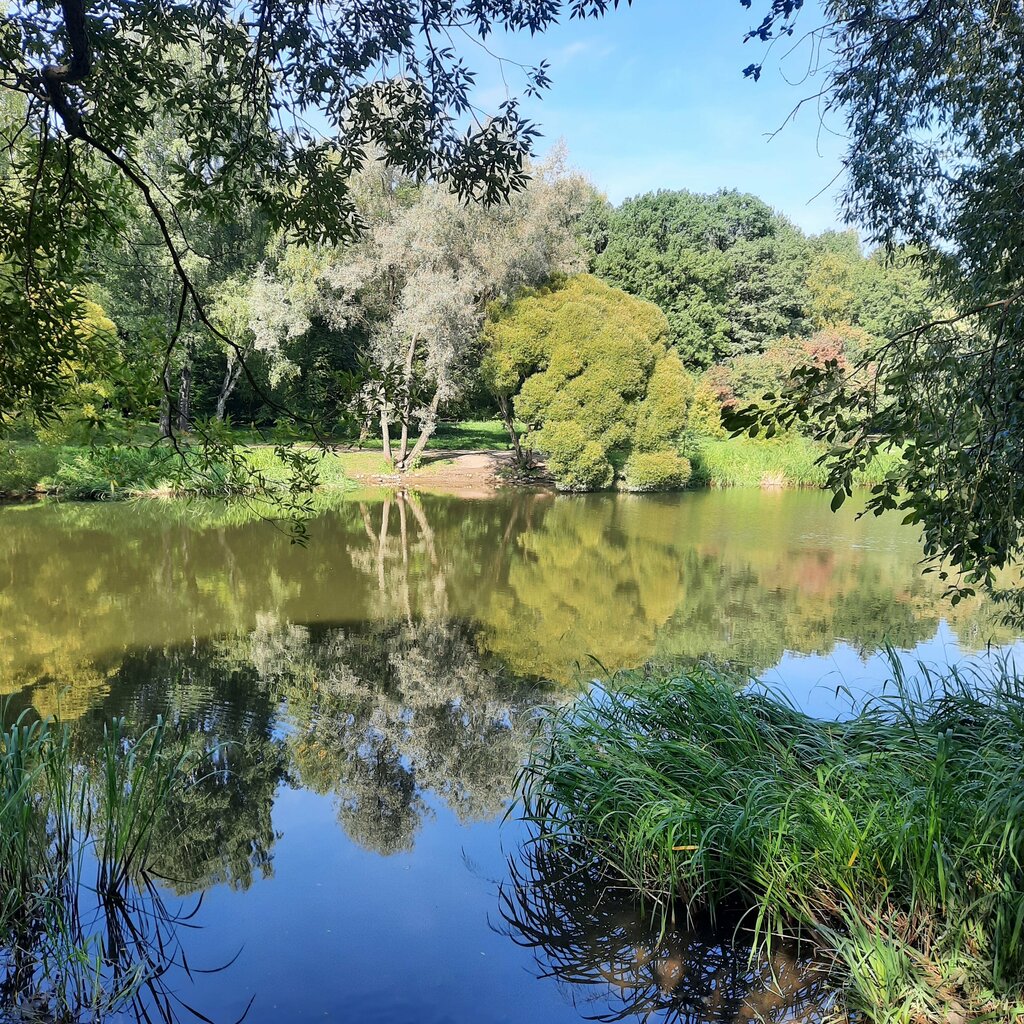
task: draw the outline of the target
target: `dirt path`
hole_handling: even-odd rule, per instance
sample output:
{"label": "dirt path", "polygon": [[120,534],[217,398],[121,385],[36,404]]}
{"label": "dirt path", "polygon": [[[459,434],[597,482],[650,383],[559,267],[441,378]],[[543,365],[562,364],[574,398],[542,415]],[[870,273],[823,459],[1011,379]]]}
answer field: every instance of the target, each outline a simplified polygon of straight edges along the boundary
{"label": "dirt path", "polygon": [[543,472],[525,482],[518,473],[513,451],[448,450],[425,453],[417,469],[403,474],[349,473],[353,479],[370,486],[399,487],[426,492],[454,494],[464,497],[490,497],[504,486],[525,484],[535,487],[548,487],[551,482]]}

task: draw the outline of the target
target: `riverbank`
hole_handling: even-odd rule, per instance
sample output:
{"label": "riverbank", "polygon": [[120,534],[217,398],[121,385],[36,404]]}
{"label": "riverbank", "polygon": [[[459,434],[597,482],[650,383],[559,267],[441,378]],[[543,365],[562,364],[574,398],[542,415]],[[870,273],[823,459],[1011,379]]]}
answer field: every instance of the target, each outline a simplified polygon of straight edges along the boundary
{"label": "riverbank", "polygon": [[808,717],[771,692],[746,690],[744,677],[698,668],[677,675],[635,674],[552,714],[547,743],[525,770],[526,815],[571,873],[595,864],[610,878],[628,886],[667,916],[683,906],[696,915],[744,908],[757,942],[768,947],[776,936],[809,937],[834,962],[847,1010],[879,1024],[951,1024],[977,1019],[1017,1021],[1023,1011],[1024,832],[1019,826],[1020,746],[1024,739],[1024,683],[1003,666],[984,679],[962,674],[906,680],[895,664],[886,696],[862,704],[846,722]]}
{"label": "riverbank", "polygon": [[[106,500],[130,497],[228,493],[232,473],[199,457],[194,467],[183,471],[176,451],[151,439],[137,442],[54,446],[31,442],[0,442],[0,498],[20,500],[50,496],[68,500]],[[445,425],[414,469],[398,475],[384,457],[379,442],[358,447],[342,443],[323,449],[304,441],[288,446],[306,453],[313,465],[319,490],[337,491],[366,486],[400,488],[473,497],[490,495],[502,487],[554,488],[554,482],[541,461],[533,473],[519,471],[501,424],[488,422]],[[822,486],[826,476],[817,462],[822,448],[806,438],[792,436],[769,441],[744,438],[701,438],[691,448],[693,471],[690,487],[736,487],[770,489]],[[285,486],[290,470],[275,452],[274,444],[244,433],[235,440],[244,467],[261,475],[267,487]],[[895,460],[879,459],[856,481],[869,486],[882,479]]]}

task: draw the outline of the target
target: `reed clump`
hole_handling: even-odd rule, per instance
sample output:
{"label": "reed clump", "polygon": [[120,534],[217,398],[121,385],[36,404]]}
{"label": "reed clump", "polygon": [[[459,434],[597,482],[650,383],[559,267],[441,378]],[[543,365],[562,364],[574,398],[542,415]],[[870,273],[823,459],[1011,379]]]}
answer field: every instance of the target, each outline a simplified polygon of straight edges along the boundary
{"label": "reed clump", "polygon": [[175,916],[168,911],[149,871],[151,846],[170,800],[195,777],[196,765],[169,736],[162,721],[135,738],[127,734],[123,721],[114,720],[106,728],[102,745],[87,761],[73,757],[70,731],[63,725],[22,716],[0,732],[0,1005],[16,1019],[58,1021],[98,1020],[132,1001],[145,1002],[153,1018],[169,1019],[163,979],[178,952],[174,934]]}
{"label": "reed clump", "polygon": [[1015,1019],[1024,1002],[1024,683],[1006,667],[985,680],[964,672],[906,678],[894,661],[893,681],[883,694],[860,705],[848,721],[830,722],[807,717],[775,692],[748,687],[746,679],[701,667],[666,679],[634,674],[552,713],[545,741],[523,774],[526,809],[537,839],[584,863],[593,860],[666,909],[682,906],[703,913],[740,905],[762,948],[779,935],[807,934],[835,956],[847,1008],[882,1024]]}

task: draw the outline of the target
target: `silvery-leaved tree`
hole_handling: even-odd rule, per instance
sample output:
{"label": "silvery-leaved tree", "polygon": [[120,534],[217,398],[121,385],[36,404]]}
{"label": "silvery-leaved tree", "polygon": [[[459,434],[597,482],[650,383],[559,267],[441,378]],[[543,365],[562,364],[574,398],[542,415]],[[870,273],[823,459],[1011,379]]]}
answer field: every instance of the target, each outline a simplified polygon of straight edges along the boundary
{"label": "silvery-leaved tree", "polygon": [[578,272],[585,265],[575,228],[595,193],[585,178],[567,168],[564,150],[558,146],[547,161],[535,167],[523,165],[530,175],[527,185],[503,203],[490,206],[465,202],[444,183],[417,186],[382,162],[366,167],[351,185],[358,209],[367,226],[359,242],[343,248],[294,246],[282,254],[273,276],[263,284],[270,299],[257,302],[262,314],[255,333],[283,338],[286,329],[319,316],[339,331],[359,323],[368,334],[370,371],[360,393],[364,414],[378,422],[386,456],[400,472],[413,466],[421,455],[444,408],[462,396],[474,380],[480,357],[479,338],[487,306],[496,299],[547,281],[554,274]]}
{"label": "silvery-leaved tree", "polygon": [[[979,586],[1007,600],[1012,616],[1024,614],[1021,573],[1024,526],[1024,114],[1020,82],[1024,67],[1024,4],[1019,0],[830,0],[813,10],[801,0],[741,0],[745,7],[762,6],[763,20],[750,36],[771,44],[781,39],[809,59],[821,116],[847,134],[843,199],[846,218],[881,247],[912,246],[944,312],[929,320],[911,316],[878,355],[873,374],[829,364],[797,370],[770,410],[747,410],[733,422],[754,431],[803,422],[828,446],[824,460],[837,507],[851,491],[854,473],[884,448],[897,449],[903,457],[867,500],[872,512],[897,509],[923,529],[927,554],[956,597]],[[760,77],[762,63],[747,67],[749,77]]]}
{"label": "silvery-leaved tree", "polygon": [[[232,352],[244,374],[246,349],[217,326],[190,271],[188,223],[217,225],[242,208],[253,211],[265,225],[303,243],[336,243],[353,237],[361,226],[348,184],[373,147],[416,180],[441,182],[463,200],[492,204],[522,190],[528,180],[524,164],[538,133],[513,93],[485,116],[474,106],[474,56],[494,60],[486,43],[497,30],[542,32],[559,18],[599,17],[622,0],[258,0],[250,5],[216,0],[13,0],[0,18],[0,144],[4,172],[0,185],[0,418],[26,408],[41,416],[60,413],[62,367],[81,350],[82,287],[90,280],[91,252],[124,229],[124,218],[141,203],[173,268],[177,290],[175,314],[164,348],[164,370],[173,358],[184,326],[197,322]],[[180,155],[157,181],[143,158],[144,141],[154,125],[172,116]],[[547,63],[517,68],[522,94],[537,94],[549,85]]]}

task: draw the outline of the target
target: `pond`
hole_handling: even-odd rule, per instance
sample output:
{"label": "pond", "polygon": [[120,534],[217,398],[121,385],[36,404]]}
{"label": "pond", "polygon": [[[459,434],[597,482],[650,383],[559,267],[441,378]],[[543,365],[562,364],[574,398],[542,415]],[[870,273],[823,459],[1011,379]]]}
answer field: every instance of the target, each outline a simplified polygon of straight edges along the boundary
{"label": "pond", "polygon": [[751,965],[729,922],[658,931],[620,894],[598,892],[586,879],[543,885],[549,869],[515,820],[502,821],[536,723],[537,705],[566,699],[590,678],[648,663],[710,658],[743,666],[817,713],[842,713],[839,687],[870,688],[884,678],[883,646],[936,663],[1019,649],[1015,638],[980,599],[949,606],[935,577],[921,577],[915,535],[891,521],[832,514],[819,493],[734,491],[663,496],[564,496],[519,492],[480,501],[367,493],[323,509],[304,548],[244,508],[172,503],[18,506],[0,508],[0,688],[10,716],[25,709],[73,722],[76,749],[86,757],[113,715],[141,727],[164,714],[178,730],[219,748],[223,767],[181,796],[155,866],[168,903],[186,914],[166,978],[180,1019],[271,1021],[566,1022],[587,1018],[697,1021],[816,1020],[829,1009],[829,986],[809,950],[778,947],[773,963]]}

